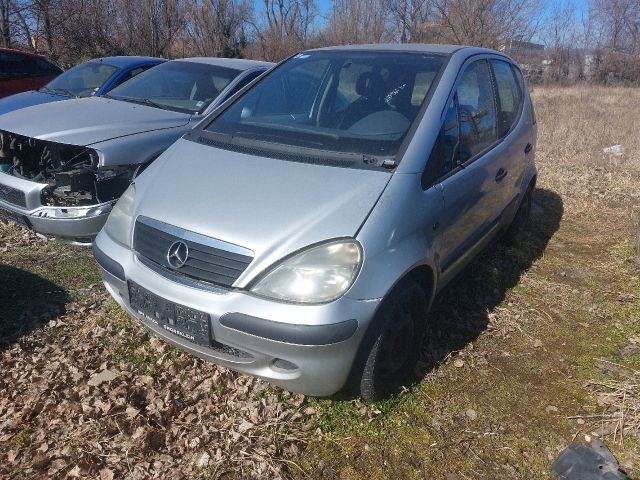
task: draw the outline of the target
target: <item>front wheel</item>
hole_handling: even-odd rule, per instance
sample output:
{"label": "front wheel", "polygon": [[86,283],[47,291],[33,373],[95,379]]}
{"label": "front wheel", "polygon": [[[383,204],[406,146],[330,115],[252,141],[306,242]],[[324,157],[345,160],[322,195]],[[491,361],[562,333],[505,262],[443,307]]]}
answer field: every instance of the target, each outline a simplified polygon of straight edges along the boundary
{"label": "front wheel", "polygon": [[426,326],[427,302],[424,291],[414,280],[400,286],[387,297],[377,313],[365,338],[363,347],[367,349],[359,385],[360,394],[365,401],[375,401],[387,397],[412,380],[414,368],[417,362]]}

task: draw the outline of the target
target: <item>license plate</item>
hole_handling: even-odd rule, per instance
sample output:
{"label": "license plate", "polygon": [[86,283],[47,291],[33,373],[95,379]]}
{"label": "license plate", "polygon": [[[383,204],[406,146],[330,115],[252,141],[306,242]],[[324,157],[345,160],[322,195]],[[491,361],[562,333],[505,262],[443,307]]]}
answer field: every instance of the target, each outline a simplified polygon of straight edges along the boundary
{"label": "license plate", "polygon": [[10,211],[0,208],[0,220],[4,220],[14,222],[25,227],[30,228],[30,225],[27,219],[22,215],[16,214]]}
{"label": "license plate", "polygon": [[208,314],[173,302],[167,300],[150,292],[130,280],[128,284],[131,308],[141,316],[144,321],[157,325],[174,334],[195,343],[206,346],[210,346],[210,318]]}

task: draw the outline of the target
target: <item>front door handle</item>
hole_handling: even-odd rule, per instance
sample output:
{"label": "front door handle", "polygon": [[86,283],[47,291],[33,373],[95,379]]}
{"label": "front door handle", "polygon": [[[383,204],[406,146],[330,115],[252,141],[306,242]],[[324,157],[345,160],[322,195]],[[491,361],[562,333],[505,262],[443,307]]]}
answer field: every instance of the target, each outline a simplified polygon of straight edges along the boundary
{"label": "front door handle", "polygon": [[497,173],[495,177],[495,181],[498,182],[502,181],[507,175],[507,170],[503,168],[500,168]]}
{"label": "front door handle", "polygon": [[525,146],[524,153],[526,154],[530,153],[533,147],[531,143],[527,143],[526,148]]}

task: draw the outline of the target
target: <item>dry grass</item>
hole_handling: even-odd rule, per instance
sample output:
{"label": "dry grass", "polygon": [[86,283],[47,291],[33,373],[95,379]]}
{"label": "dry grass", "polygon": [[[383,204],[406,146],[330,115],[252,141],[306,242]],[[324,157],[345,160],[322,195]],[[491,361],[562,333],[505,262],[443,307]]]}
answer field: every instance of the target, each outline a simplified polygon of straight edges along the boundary
{"label": "dry grass", "polygon": [[[372,421],[358,419],[358,404],[322,404],[321,426],[333,443],[312,444],[306,454],[307,470],[315,479],[334,472],[342,478],[444,478],[449,473],[461,478],[550,478],[549,464],[570,442],[600,435],[634,478],[640,473],[640,439],[636,436],[639,396],[634,370],[640,369],[640,351],[630,346],[640,334],[640,281],[635,273],[633,248],[640,202],[640,89],[575,87],[571,88],[535,88],[533,95],[539,130],[536,158],[539,170],[530,237],[516,249],[494,248],[482,256],[436,305],[432,318],[437,325],[430,333],[428,350],[441,349],[418,388],[374,409],[383,412]],[[604,147],[621,144],[625,155],[610,158],[602,153]],[[602,368],[608,361],[622,365],[617,371]]]}
{"label": "dry grass", "polygon": [[[640,196],[639,180],[640,160],[640,89],[595,87],[549,88],[538,87],[532,92],[538,121],[538,142],[537,161],[544,184],[562,196],[565,210],[571,214],[604,206],[617,214],[638,208]],[[605,148],[620,143],[626,151],[622,157],[609,157],[601,152]]]}
{"label": "dry grass", "polygon": [[590,386],[597,395],[597,402],[603,409],[602,413],[595,416],[601,424],[601,433],[612,437],[612,441],[624,446],[625,437],[640,437],[640,371],[630,367],[606,360],[600,359],[601,364],[608,372],[608,378],[590,382]]}
{"label": "dry grass", "polygon": [[[541,174],[546,183],[562,194],[567,220],[582,223],[584,235],[596,245],[609,245],[621,236],[628,236],[628,244],[640,243],[640,226],[637,229],[640,207],[640,89],[634,88],[537,88],[533,95],[540,120],[538,162]],[[617,445],[624,446],[625,436],[640,437],[640,371],[633,367],[640,364],[640,292],[636,275],[631,267],[633,252],[622,258],[615,258],[623,252],[605,250],[605,255],[594,254],[591,262],[598,289],[610,295],[618,295],[617,305],[603,316],[621,332],[613,356],[616,362],[606,359],[592,360],[599,370],[598,379],[589,381],[588,386],[595,395],[599,409],[591,418],[597,420],[600,434]],[[625,153],[621,156],[600,155],[603,149],[612,145],[623,145]]]}

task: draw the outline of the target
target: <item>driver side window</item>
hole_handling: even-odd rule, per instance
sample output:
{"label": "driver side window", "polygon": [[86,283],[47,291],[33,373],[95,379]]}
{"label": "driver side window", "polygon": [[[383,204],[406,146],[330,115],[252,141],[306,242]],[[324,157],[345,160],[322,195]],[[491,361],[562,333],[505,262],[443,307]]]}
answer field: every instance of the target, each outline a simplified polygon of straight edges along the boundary
{"label": "driver side window", "polygon": [[459,125],[457,111],[457,102],[455,96],[448,105],[443,124],[439,132],[422,177],[422,184],[424,188],[430,186],[451,171],[457,164],[457,155],[459,140]]}
{"label": "driver side window", "polygon": [[497,115],[491,73],[488,62],[484,60],[479,60],[469,65],[462,76],[457,91],[460,128],[460,144],[459,153],[460,161],[463,162],[476,155],[492,144],[497,140]]}
{"label": "driver side window", "polygon": [[423,174],[422,181],[423,188],[427,188],[444,176],[497,141],[497,114],[491,74],[487,61],[479,60],[469,65],[462,75],[455,94],[447,108],[444,121],[428,160]]}

